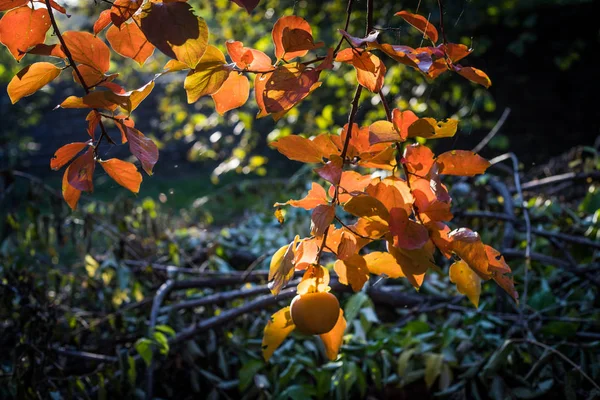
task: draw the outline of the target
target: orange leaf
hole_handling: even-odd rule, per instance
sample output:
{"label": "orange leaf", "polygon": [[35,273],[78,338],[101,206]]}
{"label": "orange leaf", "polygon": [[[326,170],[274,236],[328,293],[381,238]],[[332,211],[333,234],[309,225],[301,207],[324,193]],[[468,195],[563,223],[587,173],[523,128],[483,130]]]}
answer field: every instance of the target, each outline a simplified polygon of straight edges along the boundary
{"label": "orange leaf", "polygon": [[293,54],[294,52],[309,51],[318,48],[323,47],[324,43],[323,42],[315,43],[311,33],[302,29],[293,29],[288,27],[284,27],[282,35],[282,45],[286,54]]}
{"label": "orange leaf", "polygon": [[491,274],[488,267],[489,265],[487,254],[484,246],[479,235],[475,232],[467,228],[461,228],[453,231],[448,234],[448,238],[452,240],[452,251],[468,264],[471,269],[478,274],[481,278],[486,280],[490,278]]}
{"label": "orange leaf", "polygon": [[[95,68],[85,65],[81,64],[78,66],[78,70],[81,75],[83,80],[88,88],[97,86],[104,82],[109,82],[115,79],[119,75],[117,74],[108,75],[102,73]],[[81,84],[79,76],[74,69],[72,71],[73,79],[76,83]]]}
{"label": "orange leaf", "polygon": [[408,110],[404,111],[400,111],[399,109],[394,109],[392,112],[392,118],[394,126],[400,134],[402,141],[406,140],[409,136],[408,129],[418,118],[412,111]]}
{"label": "orange leaf", "polygon": [[433,42],[437,42],[438,38],[438,33],[436,28],[424,17],[420,15],[411,13],[406,11],[400,11],[395,14],[396,16],[400,16],[407,22],[414,27],[424,34],[424,36]]}
{"label": "orange leaf", "polygon": [[428,177],[430,170],[434,163],[434,154],[428,147],[417,143],[405,147],[404,156],[404,162],[409,173],[413,174],[408,177],[410,182],[416,177],[424,178]]}
{"label": "orange leaf", "polygon": [[206,22],[201,18],[195,15],[190,5],[184,2],[157,3],[149,2],[143,6],[140,21],[141,29],[150,43],[168,56],[184,63],[190,68],[195,68],[200,61],[207,49],[209,32]]}
{"label": "orange leaf", "polygon": [[393,238],[393,243],[395,247],[410,250],[422,248],[429,239],[428,229],[423,225],[409,219],[409,216],[404,208],[392,208],[390,211],[390,220],[389,225]]}
{"label": "orange leaf", "polygon": [[90,144],[89,142],[75,142],[63,146],[56,151],[53,157],[50,162],[50,166],[52,170],[57,170],[61,168],[65,165],[82,150]]}
{"label": "orange leaf", "polygon": [[112,178],[119,184],[134,193],[138,194],[142,180],[142,176],[138,171],[134,164],[114,158],[104,161],[100,161],[100,164],[108,175]]}
{"label": "orange leaf", "polygon": [[28,49],[45,41],[46,34],[51,24],[47,9],[43,8],[34,10],[25,5],[6,12],[0,20],[0,42],[7,47],[14,58],[18,61],[23,58]]}
{"label": "orange leaf", "polygon": [[124,125],[124,129],[128,140],[131,153],[141,162],[143,168],[148,175],[152,175],[152,169],[158,160],[159,154],[158,149],[153,140],[147,137],[137,129]]}
{"label": "orange leaf", "polygon": [[297,135],[290,135],[271,142],[269,145],[277,150],[291,160],[307,163],[322,163],[322,157],[321,153],[314,143],[310,140]]}
{"label": "orange leaf", "polygon": [[437,157],[436,161],[439,165],[439,174],[446,175],[473,176],[479,174],[483,174],[490,165],[490,162],[471,151],[461,150],[451,150],[453,151],[446,152]]}
{"label": "orange leaf", "polygon": [[75,31],[68,31],[63,34],[63,38],[67,47],[70,51],[75,61],[95,69],[102,73],[108,72],[110,65],[110,51],[107,45],[102,40],[87,32]]}
{"label": "orange leaf", "polygon": [[353,215],[375,222],[380,223],[387,226],[390,218],[390,215],[386,207],[377,199],[368,195],[359,195],[352,198],[344,204],[344,210]]}
{"label": "orange leaf", "polygon": [[86,117],[86,121],[88,121],[88,127],[87,131],[90,137],[93,139],[95,138],[95,132],[96,128],[101,120],[101,116],[99,112],[95,110],[91,110]]}
{"label": "orange leaf", "polygon": [[62,186],[62,194],[65,201],[73,211],[77,208],[77,205],[81,195],[81,191],[77,189],[70,185],[68,181],[69,169],[71,167],[68,167],[63,175]]}
{"label": "orange leaf", "polygon": [[308,193],[305,197],[299,200],[289,200],[285,203],[276,203],[275,206],[290,205],[293,207],[302,208],[309,210],[313,209],[319,205],[323,205],[328,203],[326,193],[324,188],[320,184],[313,182],[311,188]]}
{"label": "orange leaf", "polygon": [[167,62],[163,68],[163,73],[174,72],[185,70],[189,69],[189,67],[185,64],[177,60],[172,59]]}
{"label": "orange leaf", "polygon": [[311,234],[317,237],[322,236],[333,221],[335,216],[335,208],[333,205],[325,204],[320,204],[314,208],[311,217]]}
{"label": "orange leaf", "polygon": [[318,148],[322,157],[329,159],[333,155],[337,156],[341,153],[341,149],[334,143],[333,139],[334,137],[339,138],[339,136],[332,136],[324,132],[323,134],[316,136],[312,141],[314,145]]}
{"label": "orange leaf", "polygon": [[369,126],[369,141],[371,145],[381,143],[386,143],[404,141],[404,139],[400,136],[400,132],[396,130],[393,123],[385,120],[375,122]]}
{"label": "orange leaf", "polygon": [[264,360],[268,362],[274,352],[291,332],[296,328],[291,318],[290,308],[289,306],[281,309],[271,316],[264,330],[262,342],[262,353]]}
{"label": "orange leaf", "polygon": [[59,106],[63,108],[101,108],[110,110],[114,110],[119,106],[120,106],[126,109],[131,109],[131,101],[129,96],[124,96],[118,95],[110,91],[94,91],[81,98],[75,96],[71,96],[64,100]]}
{"label": "orange leaf", "polygon": [[466,295],[476,308],[478,307],[481,290],[481,278],[470,268],[466,262],[459,260],[452,264],[449,269],[449,277],[451,282],[455,283],[459,293]]}
{"label": "orange leaf", "polygon": [[118,28],[120,28],[122,24],[134,15],[139,8],[143,2],[143,0],[115,0],[110,10],[110,17],[114,25]]}
{"label": "orange leaf", "polygon": [[346,328],[346,321],[343,315],[343,311],[340,309],[339,317],[333,329],[325,334],[321,334],[320,337],[323,343],[325,348],[325,352],[329,360],[333,361],[337,358],[343,339],[344,332]]}
{"label": "orange leaf", "polygon": [[503,273],[510,273],[512,272],[501,253],[492,247],[488,245],[484,245],[489,264],[489,269],[494,272]]}
{"label": "orange leaf", "polygon": [[349,48],[340,51],[336,57],[336,61],[344,62],[352,64],[356,70],[358,82],[370,91],[376,93],[380,91],[383,86],[386,68],[383,62],[375,55],[370,52],[356,49]]}
{"label": "orange leaf", "polygon": [[405,276],[400,266],[393,255],[387,252],[372,252],[364,256],[369,272],[375,275],[384,275],[390,278],[396,278],[405,277]]}
{"label": "orange leaf", "polygon": [[0,11],[6,11],[25,5],[30,1],[28,0],[0,0]]}
{"label": "orange leaf", "polygon": [[[343,171],[339,182],[339,186],[338,199],[340,203],[344,203],[349,200],[353,197],[351,193],[361,192],[368,186],[372,179],[370,175],[362,175],[354,171]],[[329,196],[333,197],[335,193],[335,187],[331,186],[329,189]]]}
{"label": "orange leaf", "polygon": [[236,63],[237,67],[241,69],[247,69],[258,72],[266,72],[274,70],[270,57],[261,51],[250,48],[244,47],[242,42],[236,41],[227,41],[226,45],[228,53],[234,63]]}
{"label": "orange leaf", "polygon": [[339,278],[339,282],[345,285],[350,284],[353,290],[356,292],[360,291],[369,278],[369,270],[366,261],[361,255],[356,254],[344,260],[337,260],[334,265],[334,269]]}
{"label": "orange leaf", "polygon": [[340,237],[339,244],[336,250],[337,259],[344,260],[348,258],[357,253],[357,243],[356,236],[348,232],[343,228]]}
{"label": "orange leaf", "polygon": [[212,98],[215,103],[215,110],[221,115],[230,110],[243,106],[248,101],[250,87],[248,78],[244,75],[231,70],[228,77],[217,92],[211,95]]}
{"label": "orange leaf", "polygon": [[272,39],[275,46],[275,54],[278,60],[285,57],[286,62],[298,57],[302,57],[307,54],[308,49],[301,49],[297,50],[293,49],[289,52],[286,52],[285,44],[289,45],[289,35],[286,35],[287,40],[284,44],[284,31],[299,34],[303,32],[302,36],[305,40],[309,38],[312,43],[312,31],[310,26],[307,21],[300,17],[294,16],[285,16],[278,19],[275,24],[272,31]]}
{"label": "orange leaf", "polygon": [[318,168],[314,170],[319,176],[334,185],[338,185],[341,179],[343,171],[342,167],[343,165],[342,159],[338,156],[332,156],[332,159],[326,163],[323,167]]}
{"label": "orange leaf", "polygon": [[373,43],[370,47],[378,49],[382,51],[387,55],[396,61],[421,71],[419,67],[420,60],[417,57],[414,49],[408,46],[401,45],[397,45],[383,44]]}
{"label": "orange leaf", "polygon": [[395,208],[401,208],[405,210],[408,215],[412,212],[412,204],[414,203],[414,199],[410,189],[405,181],[396,177],[388,177],[382,180],[375,180],[365,189],[366,193],[380,201],[386,208],[389,211]]}
{"label": "orange leaf", "polygon": [[147,39],[136,23],[130,22],[122,25],[119,29],[116,24],[110,27],[106,33],[106,37],[114,51],[123,56],[135,60],[141,67],[145,62],[154,52],[154,47]]}
{"label": "orange leaf", "polygon": [[415,207],[424,223],[427,223],[431,221],[447,221],[451,220],[453,216],[450,210],[450,201],[443,201],[437,198],[436,194],[432,191],[430,181],[427,179],[416,179],[411,181],[412,193],[415,199]]}
{"label": "orange leaf", "polygon": [[188,74],[184,82],[184,87],[187,93],[187,99],[190,104],[195,102],[201,97],[205,95],[211,95],[217,92],[225,82],[231,70],[227,64],[223,53],[217,48],[208,44],[206,51],[197,65],[195,69],[191,70]]}
{"label": "orange leaf", "polygon": [[439,250],[448,260],[451,256],[452,248],[452,240],[448,236],[450,229],[447,225],[441,222],[433,221],[427,224],[431,239]]}
{"label": "orange leaf", "polygon": [[41,43],[28,50],[26,54],[33,54],[37,55],[50,56],[64,59],[67,57],[64,53],[60,44],[48,45]]}
{"label": "orange leaf", "polygon": [[50,63],[44,62],[38,62],[24,68],[13,77],[7,87],[7,91],[13,105],[22,98],[33,94],[60,75],[62,70]]}
{"label": "orange leaf", "polygon": [[436,267],[433,261],[433,246],[427,245],[420,249],[414,250],[409,250],[393,247],[388,241],[387,248],[390,254],[396,259],[396,263],[400,266],[404,275],[413,286],[418,289],[422,284],[426,273],[429,268],[436,268]]}
{"label": "orange leaf", "polygon": [[454,68],[456,72],[460,75],[473,82],[483,86],[489,88],[492,84],[490,79],[486,73],[476,68],[470,67],[463,67],[459,65],[455,65]]}
{"label": "orange leaf", "polygon": [[94,148],[90,147],[87,151],[72,162],[68,169],[68,181],[69,185],[76,189],[81,191],[92,192],[93,190],[93,175],[95,168],[95,159]]}
{"label": "orange leaf", "polygon": [[95,22],[93,28],[94,35],[96,35],[106,28],[112,21],[111,20],[111,11],[112,10],[109,9],[102,11],[99,15],[98,19]]}
{"label": "orange leaf", "polygon": [[457,62],[462,59],[468,55],[473,51],[466,46],[462,44],[449,43],[444,46],[443,44],[439,46],[447,55],[453,63]]}
{"label": "orange leaf", "polygon": [[437,121],[432,118],[421,118],[409,125],[408,131],[409,137],[420,137],[428,139],[435,139],[453,137],[456,133],[458,125],[458,120],[452,119],[448,119],[445,121]]}

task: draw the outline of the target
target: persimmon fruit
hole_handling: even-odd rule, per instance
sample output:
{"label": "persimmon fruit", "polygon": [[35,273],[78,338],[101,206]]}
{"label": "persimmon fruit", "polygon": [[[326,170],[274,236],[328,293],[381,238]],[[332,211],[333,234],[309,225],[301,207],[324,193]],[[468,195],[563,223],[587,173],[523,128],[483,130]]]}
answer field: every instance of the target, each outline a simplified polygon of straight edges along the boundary
{"label": "persimmon fruit", "polygon": [[338,300],[333,294],[326,292],[319,292],[315,293],[309,293],[301,295],[297,295],[291,302],[291,318],[299,332],[309,335],[318,335],[326,333],[333,329],[339,317],[340,305]]}

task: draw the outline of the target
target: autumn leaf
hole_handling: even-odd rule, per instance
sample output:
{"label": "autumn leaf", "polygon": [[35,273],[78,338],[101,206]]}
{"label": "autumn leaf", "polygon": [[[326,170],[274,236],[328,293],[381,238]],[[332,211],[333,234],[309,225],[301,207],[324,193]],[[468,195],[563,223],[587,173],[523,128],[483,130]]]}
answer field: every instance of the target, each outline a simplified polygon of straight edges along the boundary
{"label": "autumn leaf", "polygon": [[94,35],[97,35],[108,26],[112,22],[111,17],[111,9],[108,9],[101,12],[98,17],[94,24],[93,29]]}
{"label": "autumn leaf", "polygon": [[376,43],[380,33],[379,31],[374,31],[365,37],[361,38],[355,37],[351,35],[343,29],[339,29],[339,32],[351,43],[352,47],[360,47],[371,44]]}
{"label": "autumn leaf", "polygon": [[[372,180],[371,175],[362,175],[355,171],[343,171],[339,181],[338,198],[339,202],[343,204],[352,198],[354,194],[361,192],[367,187]],[[329,196],[333,197],[335,193],[335,186],[332,185],[329,189]]]}
{"label": "autumn leaf", "polygon": [[420,249],[414,250],[401,249],[394,246],[387,242],[387,251],[395,258],[396,262],[400,267],[404,275],[411,284],[417,289],[419,289],[424,279],[426,273],[429,268],[437,268],[433,261],[433,245],[426,245]]}
{"label": "autumn leaf", "polygon": [[27,51],[27,54],[31,54],[54,57],[63,59],[67,58],[60,44],[55,44],[49,45],[41,43],[31,48]]}
{"label": "autumn leaf", "polygon": [[[29,48],[44,42],[46,37],[46,33],[50,26],[50,21],[47,9],[43,8],[34,10],[26,6],[21,6],[5,13],[0,20],[0,42],[7,47],[14,58],[18,61],[22,59]],[[9,5],[3,5],[6,7],[12,7]]]}
{"label": "autumn leaf", "polygon": [[188,74],[184,82],[184,87],[187,93],[187,99],[190,104],[196,102],[201,96],[216,94],[227,79],[231,69],[226,63],[223,53],[217,48],[208,44],[206,51],[197,65],[195,69],[191,70]]}
{"label": "autumn leaf", "polygon": [[277,295],[294,275],[294,249],[297,242],[297,237],[293,242],[288,245],[281,247],[272,257],[270,264],[268,279],[269,281],[268,287],[273,295]]}
{"label": "autumn leaf", "polygon": [[454,217],[450,209],[450,201],[441,201],[431,189],[431,181],[428,179],[421,179],[419,178],[411,181],[412,192],[415,199],[414,205],[421,218],[423,223],[427,223],[431,221],[449,221]]}
{"label": "autumn leaf", "polygon": [[86,147],[89,146],[90,142],[75,142],[63,146],[56,151],[53,157],[50,162],[50,166],[52,170],[58,170],[69,162]]}
{"label": "autumn leaf", "polygon": [[6,11],[10,10],[14,8],[20,7],[27,4],[30,0],[0,0],[0,11]]}
{"label": "autumn leaf", "polygon": [[229,40],[226,44],[227,50],[229,55],[238,68],[251,70],[257,72],[268,72],[274,70],[274,66],[272,64],[271,58],[263,52],[255,49],[244,47],[242,42]]}
{"label": "autumn leaf", "polygon": [[337,321],[333,329],[326,333],[319,335],[323,343],[325,348],[325,352],[327,356],[330,361],[334,361],[337,357],[340,348],[343,341],[343,337],[346,326],[346,321],[343,314],[343,310],[340,309],[339,316]]}
{"label": "autumn leaf", "polygon": [[277,150],[289,159],[306,163],[322,163],[322,155],[317,146],[310,140],[297,135],[290,135],[271,142],[269,145]]}
{"label": "autumn leaf", "polygon": [[472,52],[472,49],[469,49],[466,45],[462,44],[449,43],[445,44],[441,44],[439,47],[450,59],[454,63],[455,63],[467,56]]}
{"label": "autumn leaf", "polygon": [[410,250],[418,249],[424,246],[429,239],[428,229],[423,225],[409,219],[409,216],[404,208],[392,208],[390,211],[390,219],[389,223],[390,231],[393,237],[393,246],[400,248]]}
{"label": "autumn leaf", "polygon": [[368,195],[380,201],[386,208],[389,211],[395,208],[403,208],[409,215],[412,211],[412,205],[414,201],[414,198],[410,189],[405,181],[396,177],[388,177],[382,180],[373,180],[372,183],[364,190]]}
{"label": "autumn leaf", "polygon": [[454,150],[440,154],[436,160],[439,165],[439,173],[443,175],[474,176],[474,175],[483,174],[491,164],[485,159],[471,151],[461,150]]}
{"label": "autumn leaf", "polygon": [[131,22],[122,24],[119,29],[116,24],[110,27],[106,33],[106,37],[114,51],[123,56],[132,59],[142,66],[145,62],[154,52],[154,47],[147,39],[136,23]]}
{"label": "autumn leaf", "polygon": [[450,281],[456,284],[459,293],[466,295],[474,306],[478,307],[481,290],[481,277],[471,269],[466,262],[460,260],[455,262],[450,266],[449,273]]}
{"label": "autumn leaf", "polygon": [[432,221],[426,225],[429,231],[431,239],[443,255],[448,259],[452,257],[452,240],[448,236],[451,230],[447,225],[441,222],[437,221]]}
{"label": "autumn leaf", "polygon": [[113,24],[119,29],[127,20],[133,16],[143,3],[143,0],[115,0],[110,10],[110,17]]}
{"label": "autumn leaf", "polygon": [[500,252],[488,245],[484,245],[489,264],[488,267],[492,275],[492,279],[510,296],[518,303],[519,295],[515,288],[514,279],[512,276],[506,275],[511,273],[511,269],[505,261]]}
{"label": "autumn leaf", "polygon": [[325,204],[321,204],[314,208],[311,217],[311,232],[314,236],[319,237],[323,235],[328,227],[333,222],[335,215],[335,208],[333,205]]}
{"label": "autumn leaf", "polygon": [[336,61],[348,63],[354,66],[356,70],[358,83],[372,92],[377,93],[381,90],[383,86],[386,69],[385,65],[377,56],[370,52],[357,49],[348,48],[340,51],[336,57]]}
{"label": "autumn leaf", "polygon": [[369,278],[369,271],[365,259],[360,255],[356,254],[344,260],[337,260],[334,265],[334,269],[339,278],[339,282],[345,285],[350,284],[353,290],[356,292],[360,291]]}
{"label": "autumn leaf", "polygon": [[87,65],[80,64],[77,69],[77,72],[74,68],[72,71],[73,80],[77,83],[83,86],[81,83],[81,79],[85,82],[85,86],[89,88],[97,86],[104,82],[110,82],[116,78],[119,75],[117,74],[108,75],[101,72],[95,68]]}
{"label": "autumn leaf", "polygon": [[125,109],[131,109],[131,101],[129,96],[123,96],[107,90],[95,91],[88,94],[81,98],[75,96],[71,96],[64,100],[60,105],[61,108],[99,108],[111,110],[115,110],[119,106]]}
{"label": "autumn leaf", "polygon": [[93,192],[93,176],[95,168],[95,159],[94,148],[90,147],[85,153],[81,155],[72,162],[68,169],[68,184],[77,190],[89,192]]}
{"label": "autumn leaf", "polygon": [[62,70],[51,63],[43,62],[38,62],[24,68],[13,77],[7,87],[7,91],[13,105],[22,98],[33,94],[59,76]]}
{"label": "autumn leaf", "polygon": [[324,205],[328,203],[327,196],[324,188],[319,184],[315,182],[311,183],[311,188],[308,193],[305,197],[299,200],[289,200],[285,203],[276,203],[275,206],[291,205],[293,207],[302,208],[308,210],[310,210],[320,205]]}
{"label": "autumn leaf", "polygon": [[138,171],[134,164],[114,158],[104,161],[100,161],[100,164],[107,174],[120,185],[134,193],[139,193],[139,189],[142,181],[142,176]]}
{"label": "autumn leaf", "polygon": [[124,127],[129,144],[129,148],[131,152],[141,163],[143,168],[148,175],[152,175],[152,170],[159,158],[158,149],[152,139],[149,138],[144,135],[138,130],[128,126]]}
{"label": "autumn leaf", "polygon": [[483,86],[489,88],[492,84],[490,79],[486,73],[476,68],[470,67],[463,67],[459,65],[455,65],[454,70],[460,75],[473,82]]}
{"label": "autumn leaf", "polygon": [[196,68],[207,49],[209,32],[206,22],[201,18],[195,15],[190,5],[184,2],[159,3],[149,2],[143,6],[140,21],[140,26],[148,41],[166,55],[182,62],[192,69]]}
{"label": "autumn leaf", "polygon": [[271,316],[264,330],[262,344],[262,353],[264,360],[268,362],[274,352],[291,332],[296,328],[291,318],[290,306],[281,309]]}
{"label": "autumn leaf", "polygon": [[217,92],[211,95],[212,98],[215,103],[215,110],[221,115],[230,110],[243,106],[248,101],[250,87],[248,78],[244,75],[231,70],[228,77]]}
{"label": "autumn leaf", "polygon": [[459,228],[448,233],[448,238],[452,240],[452,251],[468,264],[471,269],[478,274],[481,278],[486,280],[490,278],[491,274],[488,267],[489,264],[487,254],[484,246],[478,233],[466,228]]}
{"label": "autumn leaf", "polygon": [[278,60],[284,58],[287,62],[297,57],[302,57],[307,54],[309,49],[305,48],[296,49],[292,48],[290,52],[286,52],[286,45],[290,46],[290,36],[297,35],[301,37],[303,41],[313,42],[311,27],[307,21],[300,17],[294,16],[285,16],[278,19],[274,25],[272,32],[272,39],[275,46],[275,54]]}
{"label": "autumn leaf", "polygon": [[419,119],[412,111],[408,110],[402,111],[398,109],[394,109],[392,112],[392,118],[393,124],[396,130],[400,133],[400,137],[404,140],[410,136],[408,130],[411,125]]}
{"label": "autumn leaf", "polygon": [[250,14],[256,7],[259,4],[260,0],[231,0],[232,2],[245,9]]}
{"label": "autumn leaf", "polygon": [[357,253],[357,243],[356,236],[348,232],[344,229],[341,230],[340,240],[336,250],[336,254],[338,259],[343,260],[347,259]]}
{"label": "autumn leaf", "polygon": [[77,208],[77,205],[81,195],[81,191],[77,189],[70,185],[68,180],[69,172],[70,167],[68,167],[63,175],[62,186],[62,194],[65,201],[73,211]]}
{"label": "autumn leaf", "polygon": [[370,144],[397,142],[403,141],[405,140],[400,135],[399,131],[396,130],[393,123],[385,120],[375,122],[369,126],[369,138]]}
{"label": "autumn leaf", "polygon": [[315,43],[311,33],[303,29],[284,27],[282,35],[282,46],[286,54],[294,54],[295,52],[308,51],[318,48],[323,47],[324,43],[322,42]]}
{"label": "autumn leaf", "polygon": [[435,139],[452,137],[456,134],[458,125],[458,120],[452,119],[448,119],[445,121],[437,121],[432,118],[421,118],[411,124],[408,129],[408,133],[409,137],[420,137],[428,139]]}
{"label": "autumn leaf", "polygon": [[407,178],[412,181],[415,177],[420,178],[428,178],[429,172],[435,161],[433,152],[426,146],[416,143],[405,148],[404,155],[404,163],[408,171],[412,175]]}
{"label": "autumn leaf", "polygon": [[400,266],[393,255],[387,252],[372,252],[365,255],[364,258],[370,273],[376,275],[383,275],[392,278],[396,278],[405,277],[405,276]]}
{"label": "autumn leaf", "polygon": [[438,39],[438,34],[437,30],[433,24],[431,24],[429,20],[424,17],[420,15],[411,13],[406,11],[401,11],[394,14],[394,15],[402,17],[404,20],[424,34],[424,37],[430,40],[435,43]]}
{"label": "autumn leaf", "polygon": [[101,73],[105,73],[109,70],[110,64],[110,51],[108,47],[102,40],[87,32],[75,31],[63,32],[63,39],[73,58],[77,62],[83,64],[95,69]]}
{"label": "autumn leaf", "polygon": [[355,216],[364,218],[374,222],[380,223],[387,226],[390,218],[389,210],[377,199],[368,195],[359,195],[352,198],[344,204],[344,210]]}

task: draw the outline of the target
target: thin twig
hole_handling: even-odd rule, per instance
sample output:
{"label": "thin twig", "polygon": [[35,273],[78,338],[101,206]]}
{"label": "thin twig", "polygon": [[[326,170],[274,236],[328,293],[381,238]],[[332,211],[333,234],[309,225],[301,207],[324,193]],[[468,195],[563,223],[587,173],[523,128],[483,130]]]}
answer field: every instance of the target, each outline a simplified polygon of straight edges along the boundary
{"label": "thin twig", "polygon": [[500,130],[504,124],[510,114],[511,109],[507,107],[502,114],[500,118],[490,132],[474,147],[472,151],[476,153],[480,152],[492,139]]}

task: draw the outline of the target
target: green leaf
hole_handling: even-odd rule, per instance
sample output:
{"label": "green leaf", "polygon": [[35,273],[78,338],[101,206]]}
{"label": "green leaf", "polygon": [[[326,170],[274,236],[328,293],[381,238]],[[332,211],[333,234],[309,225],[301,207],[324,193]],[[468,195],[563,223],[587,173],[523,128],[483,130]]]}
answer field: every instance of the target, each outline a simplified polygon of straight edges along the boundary
{"label": "green leaf", "polygon": [[256,359],[252,359],[243,364],[243,365],[239,372],[239,388],[242,392],[249,388],[253,381],[255,375],[263,368],[265,364],[261,361]]}
{"label": "green leaf", "polygon": [[153,343],[150,339],[142,338],[135,342],[135,348],[138,353],[143,359],[147,366],[149,366],[152,360],[153,352],[152,347]]}
{"label": "green leaf", "polygon": [[176,334],[175,330],[169,326],[162,324],[164,325],[159,325],[155,326],[155,330],[158,331],[162,332],[168,335],[169,336],[175,336]]}
{"label": "green leaf", "polygon": [[425,364],[425,382],[428,388],[430,388],[436,380],[440,374],[443,363],[443,355],[435,353],[430,353],[426,355]]}

